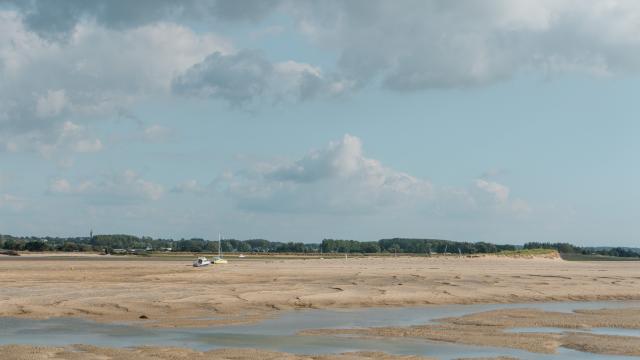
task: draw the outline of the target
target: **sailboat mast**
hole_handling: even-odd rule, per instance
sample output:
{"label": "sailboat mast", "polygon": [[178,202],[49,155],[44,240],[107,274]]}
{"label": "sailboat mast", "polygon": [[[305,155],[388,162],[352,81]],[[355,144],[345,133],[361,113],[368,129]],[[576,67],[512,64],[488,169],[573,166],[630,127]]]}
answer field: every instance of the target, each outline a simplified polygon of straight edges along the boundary
{"label": "sailboat mast", "polygon": [[219,242],[218,247],[219,253],[219,257],[222,257],[221,246],[221,233],[219,233]]}

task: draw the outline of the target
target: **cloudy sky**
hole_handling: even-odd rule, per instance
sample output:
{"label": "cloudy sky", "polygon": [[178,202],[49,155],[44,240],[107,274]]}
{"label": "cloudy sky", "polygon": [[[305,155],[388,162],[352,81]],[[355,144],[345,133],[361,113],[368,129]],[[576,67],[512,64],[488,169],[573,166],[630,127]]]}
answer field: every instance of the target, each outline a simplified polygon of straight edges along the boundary
{"label": "cloudy sky", "polygon": [[633,0],[491,0],[309,1],[305,0],[175,1],[0,0],[0,234],[71,236],[94,233],[124,233],[162,237],[216,237],[219,230],[227,237],[316,242],[326,237],[371,240],[394,236],[514,243],[530,241],[564,241],[587,245],[638,245],[640,241],[640,88],[640,2]]}

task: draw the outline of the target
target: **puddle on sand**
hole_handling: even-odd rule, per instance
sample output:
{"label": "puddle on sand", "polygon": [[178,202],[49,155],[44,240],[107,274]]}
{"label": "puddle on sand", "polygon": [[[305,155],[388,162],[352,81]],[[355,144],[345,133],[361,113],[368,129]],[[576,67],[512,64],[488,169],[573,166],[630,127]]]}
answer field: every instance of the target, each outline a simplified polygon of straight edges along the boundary
{"label": "puddle on sand", "polygon": [[[206,328],[150,329],[121,324],[102,324],[73,318],[54,318],[46,320],[35,320],[12,318],[0,318],[0,345],[12,343],[46,345],[88,344],[107,347],[158,346],[174,346],[205,350],[226,347],[246,347],[298,353],[332,353],[363,350],[373,350],[405,355],[409,354],[429,356],[441,359],[453,359],[461,357],[486,357],[509,356],[525,360],[533,359],[552,360],[587,359],[599,360],[610,359],[638,359],[634,357],[596,355],[567,349],[559,349],[558,354],[546,355],[511,349],[463,345],[414,339],[333,337],[329,336],[299,336],[295,334],[301,330],[317,328],[371,327],[380,326],[406,326],[429,323],[438,318],[459,316],[477,312],[508,308],[533,308],[552,311],[570,311],[576,309],[590,309],[628,307],[640,307],[640,302],[559,302],[555,303],[459,305],[398,308],[384,308],[341,310],[306,310],[286,312],[280,316],[254,324]],[[593,329],[592,331],[617,331],[625,329]],[[531,330],[539,332],[540,328],[515,330]],[[620,333],[607,333],[613,335],[623,335]]]}

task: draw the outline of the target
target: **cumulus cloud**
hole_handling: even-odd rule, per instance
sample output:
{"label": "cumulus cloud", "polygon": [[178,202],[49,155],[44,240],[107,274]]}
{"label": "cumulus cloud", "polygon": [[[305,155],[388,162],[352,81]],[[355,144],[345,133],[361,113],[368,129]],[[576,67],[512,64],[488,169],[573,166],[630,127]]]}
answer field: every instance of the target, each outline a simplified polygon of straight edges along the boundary
{"label": "cumulus cloud", "polygon": [[86,153],[91,153],[102,151],[104,147],[102,140],[96,137],[84,126],[68,120],[51,127],[49,131],[50,137],[44,139],[41,135],[37,135],[30,133],[22,134],[15,134],[9,137],[4,146],[6,151],[11,152],[29,151],[39,153],[43,158],[54,160],[63,167],[68,167],[72,165],[74,157],[79,154]]}
{"label": "cumulus cloud", "polygon": [[375,1],[296,2],[290,10],[298,20],[299,28],[318,44],[339,51],[338,66],[345,76],[363,84],[379,78],[386,88],[401,91],[411,91],[431,88],[480,86],[507,79],[523,72],[538,71],[547,74],[559,72],[582,72],[598,76],[640,71],[640,41],[636,35],[640,29],[640,4],[634,1],[577,1],[573,0],[527,1],[490,0],[486,1],[410,1],[391,2]]}
{"label": "cumulus cloud", "polygon": [[[336,68],[342,78],[361,86],[379,78],[387,88],[400,91],[411,91],[431,88],[480,86],[512,77],[532,70],[547,73],[580,71],[598,76],[639,71],[640,65],[640,41],[636,35],[640,29],[640,5],[634,0],[605,1],[559,0],[498,0],[476,1],[406,0],[394,2],[379,0],[329,1],[252,0],[244,2],[191,0],[178,3],[171,1],[113,1],[96,3],[76,0],[66,0],[53,2],[43,0],[17,1],[5,0],[22,14],[20,21],[42,37],[63,34],[72,39],[79,23],[93,22],[108,29],[123,29],[138,28],[164,22],[208,24],[219,19],[230,21],[259,21],[277,10],[291,17],[299,30],[314,43],[338,54],[339,58]],[[210,65],[223,65],[224,59],[213,57]],[[236,72],[241,77],[252,76]]]}
{"label": "cumulus cloud", "polygon": [[270,62],[262,52],[254,50],[243,50],[236,53],[227,55],[217,52],[210,55],[200,63],[196,64],[175,78],[172,85],[173,90],[176,94],[225,100],[233,106],[240,106],[260,100],[267,100],[273,102],[284,100],[303,100],[322,95],[338,95],[346,90],[335,84],[339,81],[323,75],[320,69],[309,64],[292,61],[278,62]]}
{"label": "cumulus cloud", "polygon": [[[232,46],[225,40],[213,34],[199,34],[181,25],[160,22],[124,30],[105,28],[90,22],[76,22],[66,42],[49,42],[31,31],[22,22],[24,15],[10,10],[0,10],[0,75],[3,80],[0,84],[0,141],[7,149],[11,140],[13,148],[24,149],[33,148],[30,144],[34,142],[50,145],[58,142],[63,135],[61,124],[69,120],[79,122],[104,116],[118,114],[139,100],[153,96],[161,96],[169,93],[172,78],[215,51],[228,52]],[[100,146],[94,139],[76,146],[79,151],[98,150]]]}
{"label": "cumulus cloud", "polygon": [[456,214],[479,215],[501,214],[510,216],[528,213],[532,210],[524,200],[511,198],[509,186],[479,178],[467,187],[453,187],[445,185],[436,185],[431,182],[385,166],[375,159],[369,158],[364,154],[362,142],[358,137],[346,134],[340,141],[330,142],[325,148],[311,151],[296,161],[275,161],[258,163],[249,168],[234,172],[228,172],[217,180],[224,185],[225,191],[241,209],[253,212],[285,212],[341,214],[371,214],[378,213],[421,214],[425,216],[436,216]]}
{"label": "cumulus cloud", "polygon": [[416,198],[429,198],[432,193],[432,186],[429,181],[418,179],[407,174],[385,167],[376,160],[364,156],[360,139],[347,134],[340,141],[332,142],[324,149],[312,151],[297,161],[284,163],[268,162],[257,164],[253,168],[233,173],[227,173],[223,180],[227,185],[227,193],[238,202],[240,207],[253,211],[351,212],[362,213],[374,211],[381,206],[391,206],[401,201],[410,201]]}
{"label": "cumulus cloud", "polygon": [[[478,87],[512,78],[518,74],[534,72],[549,76],[557,73],[578,72],[598,76],[637,73],[640,69],[640,5],[635,1],[526,0],[516,1],[500,0],[472,1],[410,0],[391,2],[381,0],[329,1],[252,0],[244,2],[192,0],[181,2],[162,0],[91,2],[75,0],[50,1],[38,0],[19,1],[1,0],[8,5],[0,14],[0,68],[5,80],[0,86],[0,124],[3,129],[41,129],[50,126],[52,119],[71,114],[94,115],[124,108],[146,95],[172,90],[181,95],[221,99],[237,107],[259,100],[277,102],[286,99],[302,100],[351,92],[371,83],[380,84],[389,90],[406,92],[437,88]],[[257,50],[235,51],[229,43],[210,33],[190,30],[194,24],[203,29],[220,20],[257,22],[276,11],[290,17],[296,29],[317,46],[337,57],[336,64],[321,71],[319,66],[295,60],[273,61]]]}
{"label": "cumulus cloud", "polygon": [[62,178],[51,181],[48,188],[48,193],[54,195],[72,195],[79,196],[91,203],[102,204],[124,204],[148,200],[158,200],[165,194],[165,188],[161,185],[145,179],[135,172],[131,170],[127,170],[122,173],[107,175],[97,180],[86,180],[73,183],[67,179]]}

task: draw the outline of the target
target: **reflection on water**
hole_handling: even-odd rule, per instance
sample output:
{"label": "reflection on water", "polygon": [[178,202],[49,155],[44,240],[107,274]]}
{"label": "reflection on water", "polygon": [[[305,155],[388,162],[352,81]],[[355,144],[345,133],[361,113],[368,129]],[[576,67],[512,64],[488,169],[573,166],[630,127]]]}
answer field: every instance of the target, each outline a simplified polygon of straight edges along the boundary
{"label": "reflection on water", "polygon": [[[460,316],[476,312],[508,308],[534,308],[551,311],[570,311],[576,309],[591,309],[640,306],[640,302],[599,302],[575,303],[552,303],[436,306],[408,308],[380,308],[356,310],[309,310],[288,312],[279,317],[250,325],[236,325],[212,328],[148,329],[127,325],[101,324],[78,319],[56,318],[45,320],[34,320],[10,318],[0,318],[0,345],[13,343],[47,345],[88,344],[113,347],[128,347],[145,345],[156,346],[174,346],[205,350],[223,347],[246,347],[298,353],[330,353],[363,350],[377,350],[397,354],[410,354],[430,356],[440,358],[512,356],[522,359],[589,359],[600,360],[612,357],[585,353],[564,349],[553,355],[541,355],[518,350],[488,347],[471,346],[413,339],[368,338],[364,339],[348,337],[314,336],[297,336],[297,332],[303,329],[390,326],[405,326],[429,323],[438,318]],[[640,330],[591,328],[592,333],[614,335],[640,336]],[[520,328],[513,331],[551,332],[566,331],[566,329],[530,328]],[[615,359],[632,359],[632,357],[615,356]]]}

